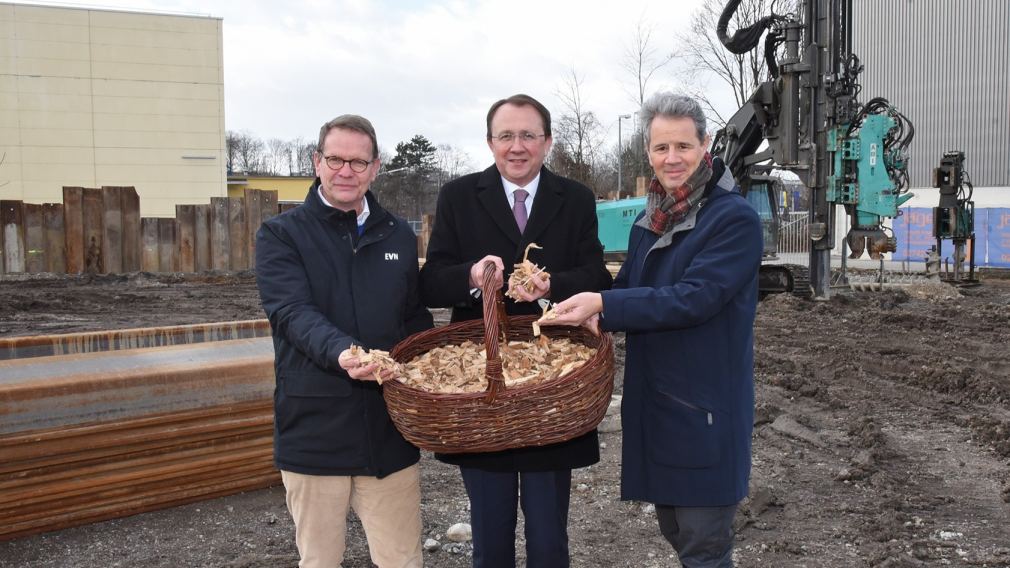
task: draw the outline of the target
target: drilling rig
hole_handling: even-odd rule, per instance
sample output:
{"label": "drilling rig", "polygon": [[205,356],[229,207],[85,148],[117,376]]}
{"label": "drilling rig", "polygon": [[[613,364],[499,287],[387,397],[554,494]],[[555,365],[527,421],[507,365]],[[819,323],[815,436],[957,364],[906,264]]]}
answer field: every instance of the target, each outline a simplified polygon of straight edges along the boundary
{"label": "drilling rig", "polygon": [[810,191],[809,227],[810,241],[808,284],[814,298],[827,299],[830,293],[830,253],[835,241],[835,211],[842,206],[850,220],[845,239],[854,259],[866,252],[875,260],[896,249],[896,241],[884,221],[900,214],[899,207],[913,196],[908,191],[907,148],[915,133],[912,124],[888,101],[879,97],[860,104],[858,77],[863,68],[852,49],[852,0],[798,0],[796,13],[770,14],[728,36],[727,28],[742,0],[730,0],[724,7],[716,32],[721,42],[731,53],[742,54],[756,48],[764,35],[764,57],[770,76],[715,136],[711,154],[722,157],[745,193],[751,190],[772,169],[792,171]]}

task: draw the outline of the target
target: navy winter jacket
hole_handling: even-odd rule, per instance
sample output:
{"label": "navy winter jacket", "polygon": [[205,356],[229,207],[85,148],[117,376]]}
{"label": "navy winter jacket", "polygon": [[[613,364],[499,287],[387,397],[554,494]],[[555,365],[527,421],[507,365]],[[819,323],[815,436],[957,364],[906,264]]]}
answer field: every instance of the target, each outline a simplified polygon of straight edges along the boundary
{"label": "navy winter jacket", "polygon": [[762,254],[762,231],[757,213],[735,189],[733,179],[717,159],[705,199],[664,240],[635,223],[629,238],[629,255],[615,281],[614,290],[603,292],[602,329],[627,331],[622,416],[623,439],[622,474],[622,498],[678,506],[721,506],[735,504],[747,495],[750,470],[754,396],[753,379],[753,325],[758,295],[757,280]]}
{"label": "navy winter jacket", "polygon": [[338,365],[338,355],[353,344],[387,351],[409,334],[432,327],[432,316],[419,302],[416,238],[407,223],[384,210],[369,191],[366,195],[370,212],[359,238],[355,214],[327,207],[319,198],[317,178],[301,206],[265,221],[256,236],[256,273],[261,299],[272,329],[275,354],[275,462],[279,469],[311,475],[363,475],[383,477],[418,462],[420,453],[400,435],[391,422],[377,382],[352,380]]}

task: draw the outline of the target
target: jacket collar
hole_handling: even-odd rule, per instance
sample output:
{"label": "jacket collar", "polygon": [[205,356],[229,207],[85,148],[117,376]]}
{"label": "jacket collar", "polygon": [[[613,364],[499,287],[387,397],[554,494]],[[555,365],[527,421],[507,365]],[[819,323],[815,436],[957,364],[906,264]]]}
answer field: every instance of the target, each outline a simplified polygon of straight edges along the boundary
{"label": "jacket collar", "polygon": [[[321,180],[317,177],[312,184],[304,201],[304,205],[311,214],[326,222],[332,223],[345,224],[356,229],[357,223],[357,215],[354,211],[347,212],[329,206],[323,202],[318,193]],[[389,214],[379,203],[373,193],[369,189],[365,195],[369,210],[369,214],[365,222],[365,230],[385,219]]]}
{"label": "jacket collar", "polygon": [[556,217],[564,202],[564,191],[557,176],[542,166],[540,173],[540,180],[534,200],[531,214],[524,233],[520,234],[504,191],[501,174],[494,164],[481,173],[477,182],[477,200],[502,232],[518,245],[536,241],[550,225],[551,221]]}
{"label": "jacket collar", "polygon": [[[696,226],[699,213],[706,204],[712,200],[724,197],[738,191],[738,187],[729,169],[725,165],[720,158],[713,158],[713,175],[706,186],[705,195],[672,230],[659,237],[649,251],[670,245],[675,234],[691,230]],[[635,223],[649,231],[648,221],[642,217]]]}

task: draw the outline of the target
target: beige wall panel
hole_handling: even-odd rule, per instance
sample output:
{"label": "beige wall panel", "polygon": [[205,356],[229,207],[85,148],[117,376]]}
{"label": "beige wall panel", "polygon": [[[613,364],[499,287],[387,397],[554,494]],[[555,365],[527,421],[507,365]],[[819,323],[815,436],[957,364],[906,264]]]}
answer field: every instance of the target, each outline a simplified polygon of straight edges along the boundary
{"label": "beige wall panel", "polygon": [[12,200],[25,201],[25,195],[23,192],[23,183],[16,186],[12,183],[2,187],[0,187],[0,200]]}
{"label": "beige wall panel", "polygon": [[216,67],[220,64],[217,52],[182,48],[107,45],[94,45],[93,54],[95,62],[134,63],[203,67]]}
{"label": "beige wall panel", "polygon": [[211,51],[219,51],[220,44],[215,33],[191,33],[183,34],[175,32],[166,32],[112,28],[105,28],[93,27],[92,32],[92,45],[117,45],[177,48],[183,45],[191,49]]}
{"label": "beige wall panel", "polygon": [[120,97],[96,97],[94,99],[94,112],[103,113],[129,115],[133,114],[147,116],[153,115],[174,116],[208,117],[216,120],[219,112],[219,107],[217,101],[170,99],[136,98]]}
{"label": "beige wall panel", "polygon": [[15,125],[12,127],[3,125],[1,120],[0,123],[0,153],[5,152],[7,153],[7,159],[10,159],[11,151],[16,150],[21,143],[21,135],[20,131]]}
{"label": "beige wall panel", "polygon": [[5,146],[0,146],[0,153],[6,153],[6,156],[0,166],[0,199],[12,199],[19,200],[23,199],[21,174],[22,168],[20,161],[20,154],[21,150],[16,146]]}
{"label": "beige wall panel", "polygon": [[87,166],[91,168],[95,160],[95,152],[89,147],[70,147],[32,146],[22,145],[22,162],[26,167],[37,164],[50,164],[62,166]]}
{"label": "beige wall panel", "polygon": [[185,164],[180,160],[173,164],[127,165],[115,165],[96,164],[94,168],[96,177],[101,180],[103,185],[134,185],[139,187],[156,175],[156,180],[165,183],[180,183],[205,182],[216,179],[220,179],[218,160],[200,160],[208,165],[199,164],[195,165]]}
{"label": "beige wall panel", "polygon": [[132,115],[97,113],[94,116],[94,127],[96,132],[105,131],[111,132],[126,131],[181,132],[220,133],[221,129],[218,123],[210,117],[197,117],[153,115]]}
{"label": "beige wall panel", "polygon": [[13,22],[14,14],[14,5],[10,4],[0,4],[0,33],[5,29],[5,24]]}
{"label": "beige wall panel", "polygon": [[27,58],[21,58],[17,59],[17,73],[20,75],[31,75],[65,77],[88,77],[91,73],[91,65],[87,60],[75,61],[55,59]]}
{"label": "beige wall panel", "polygon": [[51,38],[46,40],[37,40],[19,39],[15,40],[16,53],[21,57],[31,57],[43,59],[50,59],[79,61],[86,61],[90,59],[90,46],[85,43],[58,41]]}
{"label": "beige wall panel", "polygon": [[219,18],[209,18],[177,17],[169,15],[159,15],[153,18],[148,14],[107,11],[94,11],[91,20],[93,26],[97,27],[120,28],[130,30],[140,30],[214,34],[221,21]]}
{"label": "beige wall panel", "polygon": [[21,143],[25,146],[38,146],[47,147],[58,146],[92,148],[95,133],[89,129],[26,129],[21,131]]}
{"label": "beige wall panel", "polygon": [[[173,216],[175,204],[207,204],[210,198],[226,196],[223,143],[224,137],[222,23],[220,19],[0,4],[0,152],[7,151],[9,156],[0,169],[0,197],[33,202],[62,201],[62,186],[136,185],[144,215]],[[212,160],[186,159],[182,156],[211,156]]]}
{"label": "beige wall panel", "polygon": [[62,191],[62,186],[75,186],[94,187],[95,183],[94,167],[89,164],[85,167],[79,164],[64,164],[54,161],[47,162],[22,163],[22,178],[24,183],[35,182],[41,182],[54,183]]}
{"label": "beige wall panel", "polygon": [[[19,128],[20,118],[15,108],[6,108],[0,107],[0,128],[10,128],[17,129]],[[4,143],[6,143],[7,139],[4,139]]]}
{"label": "beige wall panel", "polygon": [[[180,165],[197,168],[216,167],[215,161],[222,159],[216,150],[205,150],[197,151],[190,148],[108,148],[98,147],[95,151],[95,163],[106,165]],[[191,162],[182,157],[191,155],[213,156],[214,160],[195,160]]]}
{"label": "beige wall panel", "polygon": [[171,149],[186,148],[186,151],[176,151],[176,157],[196,152],[202,155],[212,152],[216,156],[222,145],[220,133],[181,132],[149,131],[144,130],[130,131],[117,131],[97,130],[94,134],[94,141],[96,148],[136,148]]}
{"label": "beige wall panel", "polygon": [[29,23],[33,22],[50,23],[56,22],[67,25],[87,26],[89,22],[88,10],[79,9],[51,8],[40,6],[17,5],[15,8],[15,14],[19,23]]}
{"label": "beige wall panel", "polygon": [[16,37],[20,40],[30,40],[49,41],[53,38],[59,38],[64,42],[75,43],[87,45],[90,41],[89,30],[86,23],[82,25],[70,24],[56,21],[36,22],[26,22],[21,20],[19,14],[15,29]]}
{"label": "beige wall panel", "polygon": [[[26,180],[22,183],[23,191],[23,197],[17,198],[32,203],[63,203],[63,197],[62,186],[58,183],[47,180]],[[89,180],[91,181],[71,184],[75,186],[94,186],[93,179]]]}
{"label": "beige wall panel", "polygon": [[19,124],[22,129],[56,129],[60,128],[77,129],[92,129],[92,115],[89,113],[59,112],[43,111],[26,111],[19,114]]}
{"label": "beige wall panel", "polygon": [[213,68],[127,63],[112,63],[95,61],[92,67],[93,78],[102,79],[122,79],[144,81],[194,82],[201,83],[216,83],[219,78],[219,68]]}
{"label": "beige wall panel", "polygon": [[205,100],[219,102],[223,99],[223,88],[221,84],[210,83],[202,84],[186,83],[182,84],[158,81],[150,82],[141,82],[105,79],[95,79],[91,85],[94,96],[137,97],[162,98],[190,100]]}
{"label": "beige wall panel", "polygon": [[92,97],[88,95],[71,95],[28,93],[19,93],[19,108],[22,112],[27,111],[62,112],[90,113],[92,109]]}
{"label": "beige wall panel", "polygon": [[38,93],[43,94],[74,95],[90,95],[92,90],[90,79],[73,77],[44,77],[18,76],[16,83],[16,91],[22,94]]}

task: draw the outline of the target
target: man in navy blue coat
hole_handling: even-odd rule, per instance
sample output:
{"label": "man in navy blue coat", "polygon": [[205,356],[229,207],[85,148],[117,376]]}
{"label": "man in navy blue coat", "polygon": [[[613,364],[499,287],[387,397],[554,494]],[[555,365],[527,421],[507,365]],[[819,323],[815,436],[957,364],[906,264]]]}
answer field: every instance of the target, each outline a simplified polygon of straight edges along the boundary
{"label": "man in navy blue coat", "polygon": [[637,218],[629,237],[629,254],[610,291],[578,294],[556,306],[557,318],[547,324],[586,325],[589,329],[627,332],[622,418],[623,434],[622,499],[655,502],[660,530],[677,551],[684,568],[732,567],[733,519],[738,503],[748,494],[754,398],[753,377],[753,325],[758,295],[757,281],[762,252],[762,233],[758,215],[739,193],[727,167],[707,155],[706,118],[697,102],[688,97],[661,92],[645,102],[641,111],[646,147],[655,175],[644,212]]}
{"label": "man in navy blue coat", "polygon": [[302,205],[266,221],[258,231],[256,245],[256,275],[262,303],[272,328],[275,356],[275,462],[282,475],[288,507],[293,517],[301,568],[326,568],[342,565],[348,508],[353,508],[363,524],[372,561],[380,567],[422,567],[419,468],[419,452],[394,428],[375,377],[376,365],[364,365],[349,349],[352,345],[387,350],[411,333],[432,327],[432,315],[419,303],[417,239],[408,224],[382,208],[368,188],[379,170],[379,152],[374,129],[366,118],[345,114],[322,125],[313,161],[317,176]]}

